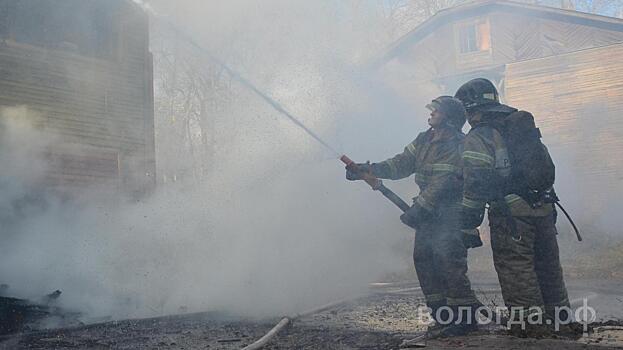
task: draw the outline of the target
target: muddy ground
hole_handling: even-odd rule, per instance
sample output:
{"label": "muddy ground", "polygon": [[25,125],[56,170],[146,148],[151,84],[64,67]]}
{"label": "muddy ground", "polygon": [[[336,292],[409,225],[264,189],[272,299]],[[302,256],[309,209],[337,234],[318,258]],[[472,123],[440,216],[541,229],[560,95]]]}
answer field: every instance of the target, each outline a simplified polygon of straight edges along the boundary
{"label": "muddy ground", "polygon": [[[219,313],[201,313],[149,319],[120,321],[63,329],[50,330],[13,335],[0,339],[0,347],[9,349],[240,349],[258,339],[271,329],[278,319],[258,323],[233,319]],[[265,349],[398,349],[401,342],[421,333],[426,328],[416,311],[423,301],[417,286],[411,283],[397,283],[386,285],[375,285],[368,296],[334,307],[322,312],[297,320],[270,343]],[[623,328],[614,327],[599,328],[593,333],[577,341],[558,339],[537,340],[509,337],[498,327],[489,327],[474,335],[442,340],[430,340],[424,345],[431,349],[452,349],[463,348],[486,349],[592,349],[623,348]],[[602,321],[623,319],[623,283],[603,281],[575,281],[569,286],[572,302],[577,306],[585,300],[597,311],[597,321]],[[474,285],[481,299],[488,303],[500,303],[501,297],[495,283],[484,282]]]}

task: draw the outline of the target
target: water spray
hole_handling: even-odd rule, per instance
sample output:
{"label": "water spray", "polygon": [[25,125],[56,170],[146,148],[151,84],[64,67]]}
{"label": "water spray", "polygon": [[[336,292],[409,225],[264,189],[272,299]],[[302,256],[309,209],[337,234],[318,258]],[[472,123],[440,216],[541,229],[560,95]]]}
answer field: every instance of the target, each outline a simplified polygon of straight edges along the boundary
{"label": "water spray", "polygon": [[381,192],[384,196],[397,206],[404,212],[410,208],[408,204],[392,191],[385,186],[382,181],[368,172],[362,172],[354,161],[339,152],[331,145],[287,110],[278,102],[260,89],[205,48],[199,44],[189,35],[172,23],[160,15],[156,14],[154,10],[143,4],[143,7],[156,19],[165,24],[178,35],[186,40],[196,49],[207,56],[212,61],[228,73],[232,78],[251,91],[267,103],[280,114],[288,119],[326,149],[334,156],[342,161],[350,171],[361,174],[362,178],[373,190]]}

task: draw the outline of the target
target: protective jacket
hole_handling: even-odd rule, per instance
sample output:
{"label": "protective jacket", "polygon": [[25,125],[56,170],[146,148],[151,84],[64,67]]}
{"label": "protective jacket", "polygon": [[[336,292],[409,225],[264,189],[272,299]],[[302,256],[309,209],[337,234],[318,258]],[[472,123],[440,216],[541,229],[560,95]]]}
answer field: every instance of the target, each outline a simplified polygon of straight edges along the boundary
{"label": "protective jacket", "polygon": [[447,206],[451,204],[460,205],[462,189],[461,149],[465,134],[457,130],[449,129],[443,129],[438,132],[430,129],[418,135],[416,139],[405,147],[404,151],[390,159],[371,165],[370,170],[376,177],[395,180],[405,178],[415,173],[415,181],[420,189],[420,194],[413,200],[423,207],[431,211],[435,211],[442,206]]}
{"label": "protective jacket", "polygon": [[414,200],[417,204],[435,214],[420,223],[416,230],[413,257],[417,276],[429,307],[433,310],[433,314],[441,307],[446,305],[451,307],[480,305],[472,289],[467,273],[467,250],[463,241],[463,234],[459,229],[458,220],[462,195],[462,180],[461,151],[464,134],[457,129],[446,128],[435,131],[431,129],[418,135],[416,139],[405,147],[404,151],[390,159],[370,165],[370,170],[377,178],[400,179],[415,173],[415,181],[421,192]]}
{"label": "protective jacket", "polygon": [[[504,140],[498,130],[493,126],[496,118],[504,118],[505,114],[490,112],[484,115],[482,120],[470,120],[472,128],[465,139],[463,155],[464,175],[464,191],[462,204],[465,211],[477,209],[483,211],[486,203],[490,203],[489,220],[493,258],[505,303],[510,308],[512,320],[527,317],[535,306],[552,316],[556,307],[568,306],[569,302],[559,258],[553,204],[544,205],[535,209],[516,193],[512,193],[514,185],[509,183],[512,166]],[[521,239],[517,241],[512,238],[513,230],[517,231]],[[505,203],[510,210],[511,218],[506,214],[509,210],[502,210]],[[511,222],[515,223],[515,229],[510,226]]]}
{"label": "protective jacket", "polygon": [[486,202],[491,204],[490,214],[495,215],[501,213],[500,206],[504,200],[508,206],[513,216],[545,216],[552,212],[552,206],[544,206],[540,208],[534,209],[516,193],[509,192],[509,182],[511,175],[511,164],[508,151],[501,133],[492,125],[496,118],[504,118],[505,114],[495,113],[484,114],[483,120],[470,120],[472,128],[465,138],[462,157],[463,161],[463,174],[464,180],[462,205],[469,209],[484,210]]}

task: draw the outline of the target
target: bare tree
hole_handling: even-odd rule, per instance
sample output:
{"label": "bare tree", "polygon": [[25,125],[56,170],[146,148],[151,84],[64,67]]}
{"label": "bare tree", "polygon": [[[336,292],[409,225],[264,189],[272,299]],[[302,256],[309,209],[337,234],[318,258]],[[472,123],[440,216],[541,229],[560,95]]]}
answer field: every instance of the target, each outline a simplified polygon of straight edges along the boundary
{"label": "bare tree", "polygon": [[158,26],[156,21],[151,45],[154,56],[155,108],[158,169],[162,181],[182,180],[199,183],[214,166],[216,143],[216,130],[215,121],[221,112],[232,100],[231,79],[221,67],[213,62],[189,42],[165,25]]}
{"label": "bare tree", "polygon": [[623,0],[567,0],[570,4],[572,8],[581,11],[598,14],[613,16],[620,16],[623,9]]}
{"label": "bare tree", "polygon": [[401,36],[441,10],[469,1],[467,0],[377,0],[376,5],[383,16],[387,21],[388,28],[390,36],[395,38]]}

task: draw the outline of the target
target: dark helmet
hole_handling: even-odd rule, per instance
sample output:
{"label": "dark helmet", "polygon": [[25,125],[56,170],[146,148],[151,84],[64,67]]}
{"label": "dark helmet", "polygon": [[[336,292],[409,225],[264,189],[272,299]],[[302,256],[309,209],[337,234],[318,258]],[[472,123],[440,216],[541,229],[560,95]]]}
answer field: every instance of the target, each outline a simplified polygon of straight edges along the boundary
{"label": "dark helmet", "polygon": [[468,112],[483,107],[488,106],[490,107],[500,105],[498,92],[494,84],[486,78],[478,78],[477,79],[473,79],[461,86],[456,92],[455,97],[461,101]]}
{"label": "dark helmet", "polygon": [[459,129],[462,129],[466,121],[466,112],[461,101],[451,96],[440,96],[435,99],[429,104],[426,106],[429,110],[434,111],[438,111],[445,116],[445,122],[448,126]]}

